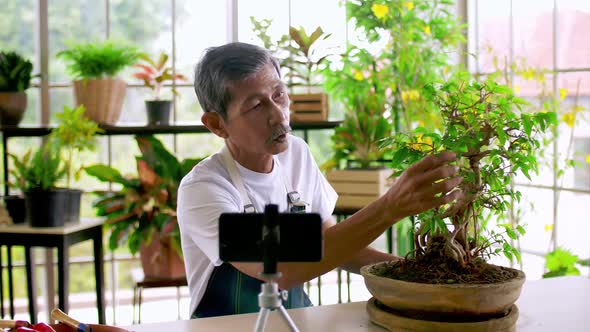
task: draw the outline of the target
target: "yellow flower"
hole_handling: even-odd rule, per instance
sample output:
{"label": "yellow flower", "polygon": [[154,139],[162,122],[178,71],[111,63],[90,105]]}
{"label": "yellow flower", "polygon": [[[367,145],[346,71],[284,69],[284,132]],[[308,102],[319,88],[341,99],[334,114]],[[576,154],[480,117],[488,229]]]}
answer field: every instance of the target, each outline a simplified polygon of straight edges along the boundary
{"label": "yellow flower", "polygon": [[568,91],[566,90],[568,89],[560,88],[559,91],[560,96],[560,100],[564,100],[567,96]]}
{"label": "yellow flower", "polygon": [[411,90],[409,91],[410,97],[409,95],[411,101],[412,100],[416,100],[420,99],[420,92],[417,90]]}
{"label": "yellow flower", "polygon": [[402,91],[401,96],[402,96],[402,100],[405,105],[409,99],[409,92],[407,91]]}
{"label": "yellow flower", "polygon": [[389,8],[387,5],[381,4],[373,4],[371,8],[371,9],[373,13],[377,18],[382,19],[386,16],[389,10]]}
{"label": "yellow flower", "polygon": [[407,2],[404,2],[402,5],[408,9],[406,10],[412,10],[414,7],[414,3],[411,1]]}
{"label": "yellow flower", "polygon": [[443,73],[446,75],[449,71],[449,67],[448,66],[444,66],[446,67],[443,67]]}
{"label": "yellow flower", "polygon": [[548,232],[552,230],[553,230],[554,226],[553,224],[545,224],[544,227],[545,231]]}
{"label": "yellow flower", "polygon": [[564,113],[562,116],[562,121],[563,121],[571,128],[573,128],[575,121],[575,116],[576,118],[575,112],[567,112],[569,113]]}
{"label": "yellow flower", "polygon": [[586,162],[590,164],[590,155],[586,155],[585,160]]}
{"label": "yellow flower", "polygon": [[430,26],[425,26],[424,25],[423,30],[426,35],[431,35],[431,31]]}
{"label": "yellow flower", "polygon": [[363,73],[359,70],[355,70],[354,75],[353,73],[353,78],[358,81],[360,81],[364,79]]}
{"label": "yellow flower", "polygon": [[516,94],[520,93],[521,89],[519,85],[515,85],[514,88],[514,93]]}

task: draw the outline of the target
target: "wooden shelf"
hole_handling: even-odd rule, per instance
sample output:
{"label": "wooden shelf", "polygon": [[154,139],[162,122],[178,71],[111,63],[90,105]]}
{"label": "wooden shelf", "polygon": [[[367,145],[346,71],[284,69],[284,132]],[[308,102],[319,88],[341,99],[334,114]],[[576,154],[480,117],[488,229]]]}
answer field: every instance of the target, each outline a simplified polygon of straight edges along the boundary
{"label": "wooden shelf", "polygon": [[[150,126],[142,125],[132,125],[118,126],[102,125],[100,126],[104,131],[103,135],[116,135],[155,134],[179,134],[202,133],[208,133],[209,131],[205,126],[201,125],[180,124],[178,125]],[[2,126],[0,130],[5,137],[31,137],[48,135],[51,131],[53,127],[40,126],[42,127],[24,126]],[[291,126],[293,130],[333,129],[339,126],[342,121],[322,121],[320,122],[292,122]]]}

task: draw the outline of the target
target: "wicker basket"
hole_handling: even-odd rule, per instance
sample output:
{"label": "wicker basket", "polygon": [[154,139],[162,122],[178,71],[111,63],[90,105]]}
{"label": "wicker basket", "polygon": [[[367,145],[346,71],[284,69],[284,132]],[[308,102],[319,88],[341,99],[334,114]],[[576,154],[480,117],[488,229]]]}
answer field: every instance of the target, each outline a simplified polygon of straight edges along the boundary
{"label": "wicker basket", "polygon": [[103,79],[81,80],[74,81],[74,89],[77,106],[84,105],[86,109],[86,114],[88,118],[100,124],[115,125],[119,118],[121,113],[127,86],[125,81],[118,79],[107,78]]}

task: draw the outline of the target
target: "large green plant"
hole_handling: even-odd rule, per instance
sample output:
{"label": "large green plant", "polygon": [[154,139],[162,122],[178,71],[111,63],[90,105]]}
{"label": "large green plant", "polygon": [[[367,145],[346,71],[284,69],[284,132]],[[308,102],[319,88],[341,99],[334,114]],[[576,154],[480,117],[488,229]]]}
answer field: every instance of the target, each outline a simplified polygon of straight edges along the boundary
{"label": "large green plant", "polygon": [[69,49],[58,52],[57,57],[64,59],[68,63],[67,68],[71,76],[75,79],[97,79],[107,77],[113,77],[123,69],[135,63],[141,54],[136,47],[111,40],[97,43],[78,43],[70,44]]}
{"label": "large green plant", "polygon": [[331,61],[330,67],[323,71],[325,79],[324,89],[343,104],[345,111],[343,124],[335,132],[333,139],[335,151],[334,161],[337,167],[342,160],[357,160],[363,168],[368,166],[371,161],[384,158],[384,151],[378,148],[378,142],[394,132],[409,131],[415,126],[434,127],[438,126],[435,105],[423,96],[423,86],[443,77],[450,63],[449,56],[463,39],[461,31],[462,27],[454,15],[453,1],[442,0],[438,1],[368,0],[353,0],[346,3],[347,15],[360,39],[358,42],[353,40],[347,51],[339,58]]}
{"label": "large green plant", "polygon": [[99,198],[94,204],[98,215],[107,217],[106,224],[110,229],[109,247],[112,251],[125,242],[133,255],[138,251],[143,243],[150,243],[154,232],[160,233],[162,239],[170,239],[172,247],[181,255],[180,238],[176,215],[177,190],[182,178],[201,159],[187,159],[180,161],[171,153],[167,150],[159,140],[151,136],[137,136],[135,137],[142,154],[136,158],[138,177],[125,177],[115,168],[105,165],[99,164],[86,167],[84,171],[102,181],[115,183],[121,185],[123,189],[116,191],[97,191]]}
{"label": "large green plant", "polygon": [[33,66],[31,62],[15,52],[0,52],[0,92],[21,92],[27,90],[30,85],[31,79],[36,77],[32,75]]}
{"label": "large green plant", "polygon": [[[512,203],[520,200],[521,194],[510,186],[512,176],[520,173],[528,177],[538,169],[537,153],[543,148],[543,133],[556,123],[555,112],[541,112],[529,113],[519,110],[527,102],[514,96],[510,88],[490,80],[479,82],[472,80],[467,73],[460,73],[445,82],[428,84],[424,90],[426,97],[439,108],[443,123],[443,132],[420,127],[409,133],[398,133],[386,141],[386,145],[394,151],[392,165],[397,174],[424,157],[444,150],[456,152],[459,173],[463,178],[460,188],[464,196],[450,206],[432,210],[418,215],[414,240],[416,259],[432,259],[432,255],[438,255],[456,262],[462,267],[466,267],[478,257],[483,258],[502,252],[509,258],[521,259],[518,250],[511,246],[508,239],[515,239],[525,231],[523,227],[508,222],[499,224],[503,232],[497,232],[487,223],[494,214],[500,219],[505,216]],[[443,243],[437,250],[432,250],[436,243]]]}
{"label": "large green plant", "polygon": [[584,266],[590,266],[590,259],[581,259],[570,251],[564,248],[559,247],[545,255],[545,267],[548,271],[543,274],[543,278],[548,278],[572,275],[577,276],[581,275],[580,271],[577,265]]}

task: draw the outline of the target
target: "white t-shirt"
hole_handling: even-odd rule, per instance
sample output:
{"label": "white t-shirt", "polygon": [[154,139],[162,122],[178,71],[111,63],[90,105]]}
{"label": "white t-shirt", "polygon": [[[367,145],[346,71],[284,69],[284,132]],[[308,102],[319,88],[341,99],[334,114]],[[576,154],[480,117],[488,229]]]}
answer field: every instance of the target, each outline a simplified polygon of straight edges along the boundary
{"label": "white t-shirt", "polygon": [[[228,212],[243,212],[244,206],[238,190],[233,184],[223,161],[223,157],[220,151],[197,164],[182,180],[178,192],[178,218],[181,234],[181,239],[187,277],[191,298],[190,313],[194,312],[204,294],[208,281],[215,266],[219,266],[223,262],[219,259],[218,236],[218,220],[221,213]],[[270,173],[258,173],[245,168],[234,161],[250,199],[258,212],[263,212],[266,204],[277,204],[280,211],[286,211],[288,207],[286,190],[283,177],[291,181],[292,189],[300,193],[302,200],[308,203],[307,212],[319,213],[323,221],[330,219],[337,199],[337,194],[321,173],[305,141],[295,136],[289,135],[289,145],[287,150],[275,156],[275,160],[281,167],[274,167]]]}

